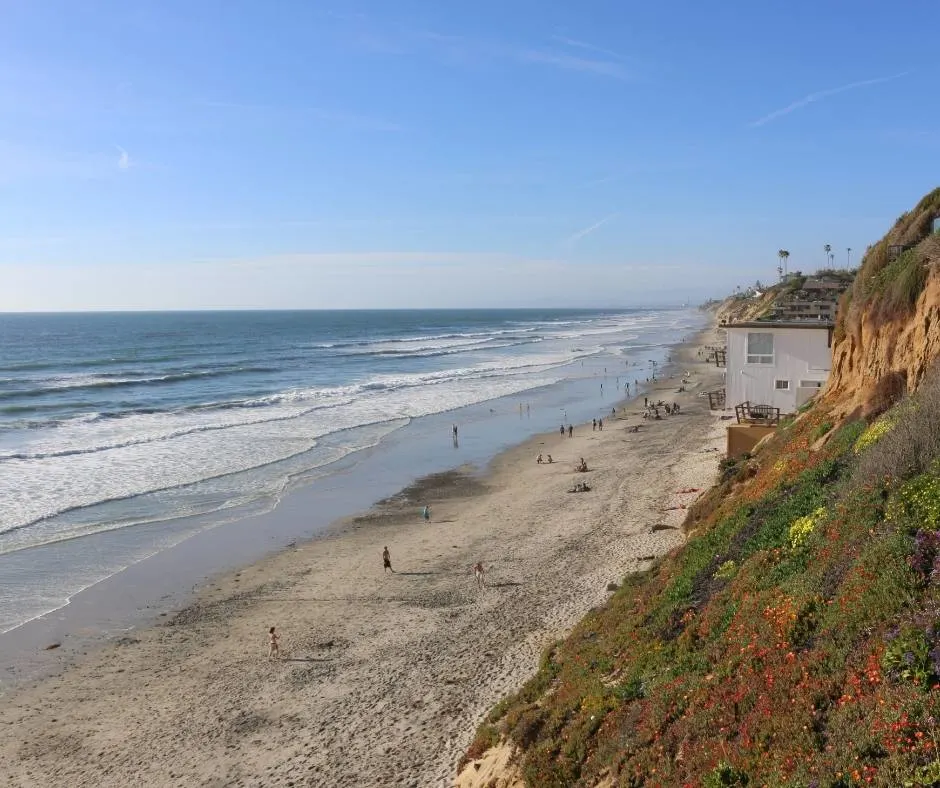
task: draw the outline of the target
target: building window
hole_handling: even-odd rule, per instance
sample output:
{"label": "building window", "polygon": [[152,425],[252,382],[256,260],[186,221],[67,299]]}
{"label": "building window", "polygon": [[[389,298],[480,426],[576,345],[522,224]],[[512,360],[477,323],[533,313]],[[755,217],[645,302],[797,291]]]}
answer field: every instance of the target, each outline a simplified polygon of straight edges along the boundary
{"label": "building window", "polygon": [[800,388],[822,388],[823,384],[823,381],[813,380],[800,380]]}
{"label": "building window", "polygon": [[779,379],[775,381],[775,390],[789,390],[790,386],[790,380],[779,380]]}
{"label": "building window", "polygon": [[752,364],[774,364],[773,333],[747,333],[747,363]]}

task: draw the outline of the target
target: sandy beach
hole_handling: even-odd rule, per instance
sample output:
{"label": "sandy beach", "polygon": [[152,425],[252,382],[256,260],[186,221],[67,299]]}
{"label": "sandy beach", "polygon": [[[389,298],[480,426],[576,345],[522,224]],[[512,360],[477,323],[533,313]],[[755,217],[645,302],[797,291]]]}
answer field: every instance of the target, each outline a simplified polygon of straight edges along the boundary
{"label": "sandy beach", "polygon": [[[681,403],[681,414],[653,422],[641,419],[642,405],[628,404],[599,431],[576,424],[573,438],[541,435],[497,457],[483,475],[470,468],[429,476],[356,518],[340,523],[324,537],[214,580],[189,607],[92,653],[61,674],[24,686],[4,698],[1,714],[0,781],[12,786],[451,786],[456,764],[487,708],[530,676],[543,649],[609,594],[607,586],[681,543],[684,509],[714,478],[724,431],[699,393],[717,385],[721,372],[697,356],[698,345],[688,345],[674,359],[692,375],[686,393],[677,393],[678,379],[658,383],[650,396]],[[268,627],[280,632],[281,659],[267,659]],[[486,569],[486,588],[479,591],[470,568],[480,560]],[[382,548],[388,545],[395,574],[382,573]],[[588,493],[567,492],[582,480],[592,487]],[[580,456],[588,462],[588,474],[573,470]],[[420,507],[431,504],[431,523],[422,521]],[[555,463],[537,465],[540,452]],[[697,341],[715,342],[707,331]]]}

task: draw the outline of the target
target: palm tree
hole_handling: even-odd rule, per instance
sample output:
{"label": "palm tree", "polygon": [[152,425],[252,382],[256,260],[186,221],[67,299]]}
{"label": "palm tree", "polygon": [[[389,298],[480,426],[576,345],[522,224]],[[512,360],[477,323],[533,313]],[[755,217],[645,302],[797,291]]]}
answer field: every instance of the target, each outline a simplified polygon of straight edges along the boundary
{"label": "palm tree", "polygon": [[827,258],[827,263],[831,258],[831,245],[827,243],[827,244],[824,245],[824,250],[826,254]]}
{"label": "palm tree", "polygon": [[782,262],[783,274],[784,278],[786,276],[787,260],[790,254],[787,250],[781,248],[778,252],[778,256]]}

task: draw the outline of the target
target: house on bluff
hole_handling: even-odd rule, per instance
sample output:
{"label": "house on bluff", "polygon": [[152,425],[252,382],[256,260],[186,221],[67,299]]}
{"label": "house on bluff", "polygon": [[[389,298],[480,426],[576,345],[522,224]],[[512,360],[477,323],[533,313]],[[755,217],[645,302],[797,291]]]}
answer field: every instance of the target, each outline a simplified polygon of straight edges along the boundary
{"label": "house on bluff", "polygon": [[833,323],[819,318],[810,320],[762,320],[726,324],[725,381],[725,408],[734,408],[737,423],[730,426],[728,432],[728,456],[739,456],[748,451],[763,437],[775,429],[781,414],[791,414],[819,393],[825,385],[831,370]]}

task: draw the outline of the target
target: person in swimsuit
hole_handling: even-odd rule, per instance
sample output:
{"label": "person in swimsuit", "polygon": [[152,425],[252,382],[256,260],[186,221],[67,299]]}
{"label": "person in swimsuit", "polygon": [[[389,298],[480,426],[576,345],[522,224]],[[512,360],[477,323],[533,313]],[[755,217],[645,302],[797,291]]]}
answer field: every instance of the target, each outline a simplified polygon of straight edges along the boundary
{"label": "person in swimsuit", "polygon": [[394,573],[391,563],[389,550],[387,546],[385,546],[382,554],[384,571],[386,573],[390,572]]}
{"label": "person in swimsuit", "polygon": [[269,630],[269,659],[279,659],[279,644],[278,646],[279,636],[275,633],[275,628],[273,625]]}

